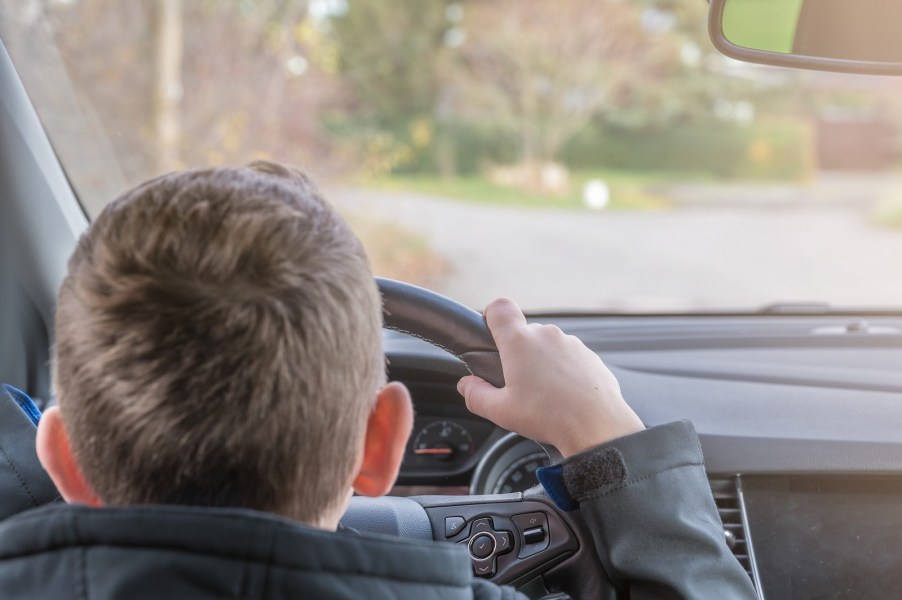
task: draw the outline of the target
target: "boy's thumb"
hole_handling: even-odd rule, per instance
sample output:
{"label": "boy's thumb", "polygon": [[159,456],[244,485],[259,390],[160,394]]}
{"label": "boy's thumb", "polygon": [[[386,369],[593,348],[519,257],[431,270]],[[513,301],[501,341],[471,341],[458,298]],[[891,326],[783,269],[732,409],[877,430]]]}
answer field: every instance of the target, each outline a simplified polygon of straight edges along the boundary
{"label": "boy's thumb", "polygon": [[468,409],[473,413],[488,419],[494,421],[493,414],[496,412],[497,404],[502,398],[504,392],[490,384],[478,376],[471,375],[462,378],[458,383],[457,388],[459,392],[464,398]]}

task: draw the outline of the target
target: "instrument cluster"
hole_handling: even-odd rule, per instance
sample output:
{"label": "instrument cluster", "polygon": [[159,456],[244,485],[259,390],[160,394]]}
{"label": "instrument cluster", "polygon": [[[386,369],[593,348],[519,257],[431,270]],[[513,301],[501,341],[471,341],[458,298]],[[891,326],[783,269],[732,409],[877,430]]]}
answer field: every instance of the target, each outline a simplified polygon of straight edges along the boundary
{"label": "instrument cluster", "polygon": [[547,456],[540,446],[531,441],[497,427],[492,423],[468,412],[454,386],[427,383],[409,384],[417,414],[397,484],[391,493],[395,495],[427,495],[500,494],[525,491],[538,483],[535,474],[536,469],[549,463]]}

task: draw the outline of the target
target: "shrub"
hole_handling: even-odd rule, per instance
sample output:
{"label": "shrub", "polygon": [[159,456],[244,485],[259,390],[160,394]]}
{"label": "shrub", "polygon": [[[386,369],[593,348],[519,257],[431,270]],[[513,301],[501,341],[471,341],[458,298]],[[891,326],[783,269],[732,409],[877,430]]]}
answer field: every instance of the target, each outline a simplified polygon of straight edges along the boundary
{"label": "shrub", "polygon": [[796,120],[764,120],[748,126],[718,122],[684,123],[671,126],[633,129],[606,124],[594,124],[569,143],[562,154],[563,162],[575,169],[590,169],[605,168],[627,170],[681,171],[693,174],[708,174],[723,178],[801,180],[809,178],[814,168],[814,150],[811,124]]}

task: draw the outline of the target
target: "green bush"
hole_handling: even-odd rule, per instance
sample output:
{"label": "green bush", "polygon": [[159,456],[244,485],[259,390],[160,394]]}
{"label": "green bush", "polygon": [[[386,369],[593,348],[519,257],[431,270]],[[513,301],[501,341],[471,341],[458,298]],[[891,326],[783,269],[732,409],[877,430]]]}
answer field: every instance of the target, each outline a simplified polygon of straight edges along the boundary
{"label": "green bush", "polygon": [[370,118],[334,114],[323,120],[322,124],[334,143],[345,144],[355,149],[364,175],[376,176],[391,173],[406,175],[426,174],[435,175],[448,171],[450,175],[471,175],[480,173],[487,164],[508,164],[516,162],[518,157],[518,144],[515,136],[494,124],[455,120],[436,121],[432,118],[423,116],[391,122],[380,121]]}
{"label": "green bush", "polygon": [[[598,122],[587,127],[564,148],[559,159],[573,170],[592,171],[599,170],[683,172],[689,175],[708,175],[727,179],[804,180],[811,176],[814,166],[814,146],[811,123],[790,119],[763,119],[748,126],[711,121],[682,123],[642,128],[631,128]],[[345,140],[360,149],[362,168],[369,176],[392,173],[403,175],[442,174],[467,176],[481,173],[486,165],[511,164],[518,160],[518,138],[509,131],[495,124],[460,120],[437,122],[429,116],[393,123],[375,123],[364,120],[335,119],[325,124],[335,140]]]}
{"label": "green bush", "polygon": [[716,122],[702,123],[688,123],[656,128],[632,129],[606,124],[596,124],[586,129],[568,144],[561,156],[563,162],[574,169],[595,169],[599,168],[683,172],[691,174],[709,174],[721,178],[803,180],[812,174],[814,151],[811,127],[808,123],[792,120],[763,120],[752,125],[746,126]]}
{"label": "green bush", "polygon": [[440,174],[445,170],[450,170],[453,175],[470,175],[480,173],[487,164],[510,164],[516,162],[518,157],[518,146],[516,138],[508,131],[493,124],[455,120],[435,124],[434,137],[430,145],[421,149],[413,160],[394,171],[400,174]]}

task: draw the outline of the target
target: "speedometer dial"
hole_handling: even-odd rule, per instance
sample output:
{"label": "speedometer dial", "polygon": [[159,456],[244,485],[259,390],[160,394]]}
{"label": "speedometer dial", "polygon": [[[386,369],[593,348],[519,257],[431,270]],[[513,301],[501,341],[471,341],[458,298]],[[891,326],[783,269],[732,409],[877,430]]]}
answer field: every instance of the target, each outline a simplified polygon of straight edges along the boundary
{"label": "speedometer dial", "polygon": [[447,461],[472,456],[475,450],[473,439],[469,432],[461,425],[453,421],[445,420],[430,423],[420,430],[415,437],[412,450],[415,455],[428,458],[437,461]]}
{"label": "speedometer dial", "polygon": [[550,464],[548,457],[544,450],[523,456],[512,463],[501,473],[492,490],[493,494],[503,494],[524,491],[538,484],[538,480],[535,474],[537,469]]}

